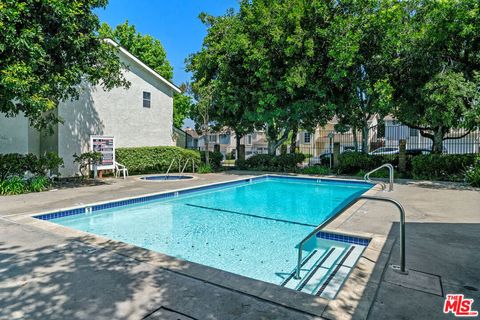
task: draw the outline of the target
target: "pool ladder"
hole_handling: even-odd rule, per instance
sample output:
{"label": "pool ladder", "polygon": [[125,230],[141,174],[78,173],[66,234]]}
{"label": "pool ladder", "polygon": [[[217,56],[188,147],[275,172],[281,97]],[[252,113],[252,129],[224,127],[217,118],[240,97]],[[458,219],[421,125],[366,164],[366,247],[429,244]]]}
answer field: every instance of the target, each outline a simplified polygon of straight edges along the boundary
{"label": "pool ladder", "polygon": [[166,175],[168,178],[171,169],[176,161],[178,164],[178,171],[182,176],[189,162],[191,161],[192,165],[192,173],[195,173],[195,163],[193,159],[187,159],[184,164],[182,169],[182,167],[181,158],[173,158],[167,170]]}
{"label": "pool ladder", "polygon": [[[364,180],[371,183],[372,181],[370,178],[370,174],[371,174],[383,168],[388,168],[389,172],[389,192],[393,191],[394,173],[394,166],[388,163],[382,165],[377,168],[376,168],[369,172],[364,175]],[[383,191],[384,190],[386,189],[386,185],[382,180],[380,183]]]}
{"label": "pool ladder", "polygon": [[362,195],[362,196],[352,200],[344,207],[339,211],[318,226],[299,243],[298,248],[298,254],[297,265],[295,271],[295,279],[301,279],[300,274],[301,269],[303,260],[303,248],[306,242],[316,235],[320,231],[334,220],[341,214],[351,207],[356,203],[361,200],[371,200],[376,201],[387,202],[392,204],[396,206],[399,211],[400,215],[400,266],[394,265],[391,266],[394,270],[402,274],[406,274],[409,272],[406,270],[405,261],[405,212],[403,207],[400,203],[395,200],[388,198],[379,197]]}

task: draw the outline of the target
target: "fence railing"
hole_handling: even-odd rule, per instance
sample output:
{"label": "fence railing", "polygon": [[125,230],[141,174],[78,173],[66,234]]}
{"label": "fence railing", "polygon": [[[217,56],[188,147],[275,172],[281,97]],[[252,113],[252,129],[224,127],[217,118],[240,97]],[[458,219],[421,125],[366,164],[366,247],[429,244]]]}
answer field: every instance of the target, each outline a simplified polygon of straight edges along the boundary
{"label": "fence railing", "polygon": [[[376,154],[382,155],[393,160],[396,158],[399,152],[399,140],[406,140],[407,154],[411,155],[426,154],[430,152],[432,148],[432,140],[422,136],[419,130],[410,128],[404,125],[377,125],[369,128],[366,139],[366,152]],[[333,130],[316,130],[315,134],[311,134],[309,141],[305,142],[302,134],[295,149],[299,152],[307,155],[309,164],[322,163],[328,165],[330,156],[333,152],[333,143],[340,143],[340,153],[352,151],[362,151],[362,144],[363,138],[362,131],[341,133]],[[443,141],[443,153],[450,154],[463,154],[480,153],[480,131],[469,132],[464,129],[453,130],[446,136],[449,138]]]}

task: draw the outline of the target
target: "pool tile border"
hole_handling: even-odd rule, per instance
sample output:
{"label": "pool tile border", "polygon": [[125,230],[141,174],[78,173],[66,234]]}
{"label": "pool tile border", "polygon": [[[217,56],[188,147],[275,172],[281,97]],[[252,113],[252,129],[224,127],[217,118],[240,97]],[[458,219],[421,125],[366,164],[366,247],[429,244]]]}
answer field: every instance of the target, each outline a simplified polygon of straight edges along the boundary
{"label": "pool tile border", "polygon": [[317,239],[318,238],[330,240],[348,243],[353,244],[361,245],[366,247],[370,243],[370,239],[361,237],[346,235],[329,231],[330,232],[320,231],[316,234]]}
{"label": "pool tile border", "polygon": [[33,215],[34,218],[41,220],[51,220],[63,217],[94,212],[107,209],[157,200],[176,197],[182,195],[230,186],[235,185],[261,181],[270,179],[289,180],[314,181],[318,183],[333,183],[356,184],[367,185],[372,187],[375,185],[364,181],[352,180],[326,179],[322,178],[290,176],[274,175],[263,175],[261,176],[241,179],[189,188],[165,192],[143,196],[119,200],[109,201],[96,204],[87,205],[83,205],[80,207],[57,211]]}

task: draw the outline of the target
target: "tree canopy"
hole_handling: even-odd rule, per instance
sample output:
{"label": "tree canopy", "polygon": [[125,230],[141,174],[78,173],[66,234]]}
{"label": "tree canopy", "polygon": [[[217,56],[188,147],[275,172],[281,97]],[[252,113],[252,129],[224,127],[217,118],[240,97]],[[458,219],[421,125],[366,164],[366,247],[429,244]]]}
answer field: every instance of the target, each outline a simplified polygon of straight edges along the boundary
{"label": "tree canopy", "polygon": [[[312,32],[312,25],[320,25],[325,17],[321,14],[325,7],[322,2],[286,1],[258,1],[242,1],[238,13],[229,12],[224,16],[216,18],[204,15],[201,17],[209,27],[202,49],[189,58],[188,69],[192,71],[194,82],[200,85],[213,85],[212,95],[216,111],[212,119],[226,124],[235,122],[248,130],[253,127],[266,130],[269,141],[269,149],[272,154],[286,140],[291,129],[301,121],[302,126],[311,128],[320,123],[324,123],[333,116],[333,108],[326,103],[324,79],[318,75],[323,74],[328,57],[317,53],[324,50],[325,35],[320,32]],[[320,13],[315,16],[312,12]]]}
{"label": "tree canopy", "polygon": [[363,129],[362,151],[368,152],[368,119],[392,114],[409,126],[420,129],[422,135],[433,140],[433,151],[440,152],[443,139],[458,138],[448,135],[452,128],[477,129],[479,125],[480,19],[480,3],[475,0],[440,1],[432,0],[372,0],[310,1],[294,0],[288,1],[242,0],[238,12],[230,11],[218,18],[203,14],[200,18],[209,27],[201,50],[188,58],[187,67],[193,74],[193,81],[198,86],[210,86],[212,90],[212,120],[243,132],[252,128],[266,129],[271,154],[293,132],[300,128],[309,131],[338,115],[342,128]]}
{"label": "tree canopy", "polygon": [[79,93],[79,84],[85,80],[95,85],[100,84],[106,89],[128,84],[120,73],[122,66],[113,47],[107,44],[98,37],[99,19],[92,11],[97,8],[106,6],[107,0],[81,0],[63,1],[33,0],[18,1],[8,0],[0,2],[0,84],[0,112],[8,116],[15,116],[22,113],[27,117],[32,125],[38,128],[45,128],[59,120],[53,112],[48,112],[55,109],[60,101],[77,98]]}
{"label": "tree canopy", "polygon": [[149,35],[143,35],[137,31],[134,25],[129,24],[128,20],[122,24],[118,25],[113,29],[107,24],[103,23],[100,28],[99,33],[101,37],[110,38],[119,44],[167,80],[171,81],[173,77],[173,69],[167,58],[166,52],[160,40],[156,39]]}
{"label": "tree canopy", "polygon": [[397,3],[397,9],[402,18],[403,24],[391,32],[393,46],[386,52],[390,57],[389,79],[393,90],[393,112],[402,122],[420,130],[422,135],[433,140],[433,151],[442,153],[442,140],[447,139],[462,137],[448,132],[453,128],[462,128],[468,131],[478,129],[480,122],[480,84],[478,74],[480,70],[480,3],[475,0],[439,1],[411,1]]}

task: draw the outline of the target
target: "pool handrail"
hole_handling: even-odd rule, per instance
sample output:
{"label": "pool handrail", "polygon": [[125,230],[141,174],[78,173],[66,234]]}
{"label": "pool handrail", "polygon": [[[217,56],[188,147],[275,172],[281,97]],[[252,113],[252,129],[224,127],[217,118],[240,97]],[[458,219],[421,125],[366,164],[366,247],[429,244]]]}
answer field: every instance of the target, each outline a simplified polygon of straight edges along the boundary
{"label": "pool handrail", "polygon": [[398,209],[400,213],[400,266],[391,266],[395,269],[399,269],[399,273],[405,274],[407,273],[405,265],[405,211],[402,205],[398,202],[390,198],[363,195],[359,197],[352,200],[344,207],[336,213],[323,222],[318,226],[299,243],[298,248],[298,255],[297,264],[295,272],[295,279],[301,279],[300,274],[301,266],[303,258],[302,257],[303,253],[302,253],[304,244],[334,220],[340,215],[356,203],[361,200],[370,200],[388,202],[394,204]]}
{"label": "pool handrail", "polygon": [[182,176],[190,160],[192,161],[192,171],[194,174],[195,170],[195,163],[193,159],[186,159],[185,163],[182,170],[181,158],[173,158],[166,172],[166,175],[168,178],[169,174],[169,173],[172,167],[176,160],[178,163],[179,168],[178,172],[181,174]]}
{"label": "pool handrail", "polygon": [[191,160],[192,164],[192,173],[195,173],[195,163],[193,159],[187,159],[184,164],[183,169],[182,169],[180,174],[183,175],[184,172],[190,160]]}
{"label": "pool handrail", "polygon": [[[372,180],[370,178],[370,174],[371,174],[385,167],[389,169],[389,192],[393,191],[394,173],[394,167],[390,163],[386,163],[372,170],[364,175],[364,180],[367,182],[372,182]],[[383,191],[386,187],[386,186],[384,182],[380,182]]]}

